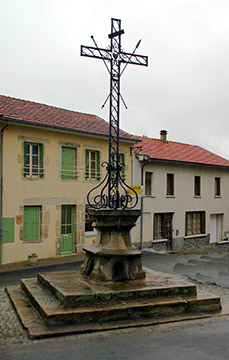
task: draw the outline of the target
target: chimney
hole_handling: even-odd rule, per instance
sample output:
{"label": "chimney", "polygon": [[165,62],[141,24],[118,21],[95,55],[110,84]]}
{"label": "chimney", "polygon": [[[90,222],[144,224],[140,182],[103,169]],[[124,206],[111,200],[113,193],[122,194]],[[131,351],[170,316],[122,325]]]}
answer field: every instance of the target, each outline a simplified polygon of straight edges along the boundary
{"label": "chimney", "polygon": [[160,133],[160,140],[163,142],[167,142],[167,131],[165,130],[161,130]]}

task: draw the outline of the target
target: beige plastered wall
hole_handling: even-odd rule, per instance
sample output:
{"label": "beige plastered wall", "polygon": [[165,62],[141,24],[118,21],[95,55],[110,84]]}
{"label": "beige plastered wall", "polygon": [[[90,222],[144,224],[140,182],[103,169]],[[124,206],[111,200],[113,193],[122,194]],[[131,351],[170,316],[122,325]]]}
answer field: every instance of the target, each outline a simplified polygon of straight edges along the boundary
{"label": "beige plastered wall", "polygon": [[[11,263],[26,260],[29,254],[33,253],[37,253],[39,258],[43,258],[60,256],[61,234],[61,205],[75,205],[75,227],[74,240],[75,246],[74,251],[77,252],[81,251],[83,246],[92,244],[96,239],[96,233],[85,233],[85,212],[86,196],[90,189],[99,183],[98,181],[89,181],[85,180],[85,149],[94,149],[100,151],[100,162],[107,161],[108,157],[108,138],[75,134],[62,131],[45,130],[38,127],[19,126],[10,124],[7,130],[4,131],[3,149],[3,217],[13,217],[15,220],[15,225],[14,242],[3,244],[2,264]],[[44,178],[29,179],[23,176],[24,154],[24,142],[27,141],[43,144],[44,154]],[[24,205],[34,205],[41,206],[41,213],[40,240],[33,242],[24,242],[23,237]],[[77,147],[77,179],[71,180],[63,180],[60,175],[61,163],[61,145]],[[120,152],[125,153],[126,165],[126,178],[127,182],[131,183],[131,167],[130,148],[133,144],[120,141]],[[105,174],[105,169],[101,167],[101,180]]]}
{"label": "beige plastered wall", "polygon": [[[223,214],[222,234],[229,231],[229,169],[223,169],[218,167],[196,166],[191,166],[175,164],[169,164],[152,162],[144,167],[144,173],[147,171],[152,172],[152,196],[144,196],[143,201],[143,242],[151,242],[153,239],[153,229],[154,213],[173,213],[173,239],[180,238],[185,236],[185,211],[206,211],[206,223],[205,230],[206,234],[210,234],[210,216],[213,214]],[[133,185],[141,185],[141,167],[143,163],[138,161],[135,157],[133,164]],[[174,174],[174,196],[166,196],[166,189],[167,173]],[[201,176],[201,196],[197,197],[194,196],[194,176]],[[221,197],[214,197],[214,191],[215,177],[220,177],[221,181]],[[140,243],[140,218],[133,232],[132,238],[134,243]],[[138,205],[140,209],[140,200]]]}

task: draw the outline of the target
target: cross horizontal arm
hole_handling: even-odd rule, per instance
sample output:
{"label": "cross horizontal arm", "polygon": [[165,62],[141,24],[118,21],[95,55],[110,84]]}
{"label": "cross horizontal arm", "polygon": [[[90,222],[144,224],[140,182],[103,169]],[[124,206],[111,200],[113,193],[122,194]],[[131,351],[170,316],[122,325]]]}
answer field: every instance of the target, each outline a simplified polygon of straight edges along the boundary
{"label": "cross horizontal arm", "polygon": [[105,60],[111,60],[111,54],[110,50],[99,48],[92,47],[86,46],[81,45],[81,56],[92,57]]}
{"label": "cross horizontal arm", "polygon": [[124,63],[131,64],[146,66],[148,66],[148,56],[139,55],[131,53],[125,53],[121,52],[120,55],[120,61]]}

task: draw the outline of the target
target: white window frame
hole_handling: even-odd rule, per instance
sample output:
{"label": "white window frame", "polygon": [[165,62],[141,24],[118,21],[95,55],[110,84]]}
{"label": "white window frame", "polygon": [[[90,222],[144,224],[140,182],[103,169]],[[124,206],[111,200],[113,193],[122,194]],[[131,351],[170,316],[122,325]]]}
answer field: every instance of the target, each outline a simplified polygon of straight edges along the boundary
{"label": "white window frame", "polygon": [[[40,151],[41,144],[37,143],[29,142],[25,142],[25,150],[29,145],[29,152],[26,152],[26,149],[24,155],[25,162],[24,167],[24,171],[25,177],[34,178],[39,178],[40,176],[40,171],[42,170],[40,166],[41,156]],[[33,147],[37,147],[37,154],[33,154]],[[34,158],[37,158],[37,165],[35,164],[34,166],[33,161]],[[27,164],[27,155],[29,157],[29,161]]]}
{"label": "white window frame", "polygon": [[[86,154],[87,154],[85,167],[85,176],[86,180],[98,181],[100,178],[100,164],[98,164],[98,160],[97,156],[101,157],[100,156],[100,151],[98,150],[90,149],[86,149]],[[92,152],[95,156],[95,159],[92,159]],[[91,163],[94,162],[95,168],[94,166],[94,170]]]}

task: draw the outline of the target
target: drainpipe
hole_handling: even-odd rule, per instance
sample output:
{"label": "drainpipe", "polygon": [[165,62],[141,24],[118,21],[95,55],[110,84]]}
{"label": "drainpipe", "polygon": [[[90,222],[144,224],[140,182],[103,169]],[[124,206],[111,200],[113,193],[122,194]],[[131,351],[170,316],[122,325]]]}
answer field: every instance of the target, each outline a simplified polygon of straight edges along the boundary
{"label": "drainpipe", "polygon": [[[0,162],[1,160],[0,170],[1,174],[0,185],[0,247],[3,243],[3,231],[2,227],[3,221],[3,134],[5,129],[8,128],[8,124],[6,124],[1,130],[1,155]],[[0,265],[2,261],[2,259],[1,258],[0,261]],[[3,246],[2,248],[2,255],[3,253]]]}
{"label": "drainpipe", "polygon": [[[140,249],[143,250],[143,202],[144,194],[142,194],[141,199],[141,214],[140,231]],[[146,162],[142,165],[141,166],[141,183],[142,189],[144,188],[143,185],[144,171],[143,171],[145,166],[149,164],[151,160],[146,154],[144,157],[144,159]],[[145,189],[144,190],[145,192]]]}

